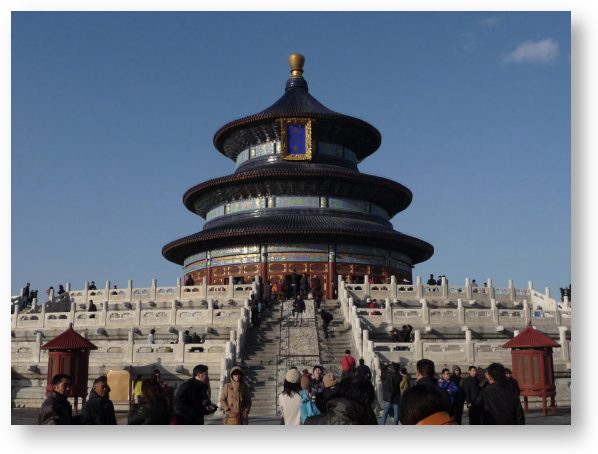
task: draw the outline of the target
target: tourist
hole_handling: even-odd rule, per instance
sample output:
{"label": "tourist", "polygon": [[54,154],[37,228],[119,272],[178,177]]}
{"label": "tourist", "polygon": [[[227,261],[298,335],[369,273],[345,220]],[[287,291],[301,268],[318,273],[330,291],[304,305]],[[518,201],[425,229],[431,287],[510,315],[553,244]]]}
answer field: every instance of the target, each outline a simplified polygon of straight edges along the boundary
{"label": "tourist", "polygon": [[307,278],[305,274],[302,274],[302,276],[300,282],[300,291],[302,295],[304,298],[308,298],[309,292],[309,284]]}
{"label": "tourist", "polygon": [[248,425],[248,417],[252,403],[250,393],[247,385],[243,380],[244,375],[241,369],[237,365],[231,369],[230,376],[230,382],[223,386],[219,404],[224,413],[223,424],[228,425]]}
{"label": "tourist", "polygon": [[430,276],[427,282],[427,285],[435,286],[436,285],[436,281],[433,274],[430,274]]}
{"label": "tourist", "polygon": [[401,395],[402,395],[409,389],[410,389],[411,384],[411,380],[406,368],[402,367],[400,371],[401,376],[400,391]]}
{"label": "tourist", "polygon": [[59,288],[57,292],[57,295],[60,296],[62,295],[66,292],[63,286],[64,285],[59,285]]}
{"label": "tourist", "polygon": [[511,369],[507,368],[505,368],[505,376],[507,384],[512,388],[516,396],[519,398],[520,394],[520,389],[517,380],[513,377]]}
{"label": "tourist", "polygon": [[520,425],[525,424],[525,418],[521,404],[510,385],[506,382],[505,369],[503,365],[499,363],[493,363],[488,366],[485,373],[488,385],[484,387],[472,405],[475,409],[477,418],[472,421],[470,415],[470,424],[497,425]]}
{"label": "tourist", "polygon": [[295,325],[297,325],[298,319],[301,325],[303,321],[303,315],[305,311],[306,307],[305,303],[301,294],[297,294],[293,302],[292,309],[292,313],[295,317]]}
{"label": "tourist", "polygon": [[291,426],[297,426],[301,424],[300,414],[301,400],[300,392],[301,390],[301,373],[296,368],[292,368],[287,371],[283,385],[283,390],[278,399],[284,425]]}
{"label": "tourist", "polygon": [[143,396],[142,389],[143,379],[141,374],[138,374],[133,383],[133,390],[134,406],[135,408],[141,404],[143,400]]}
{"label": "tourist", "polygon": [[408,390],[402,395],[400,407],[400,414],[399,418],[402,425],[452,425],[454,422],[450,415],[450,402],[447,393],[437,386],[417,385]]}
{"label": "tourist", "polygon": [[302,372],[301,380],[300,384],[301,388],[299,394],[301,398],[300,415],[301,424],[304,424],[305,420],[310,417],[315,415],[319,415],[320,413],[315,403],[315,396],[311,394],[310,389],[312,377],[308,370],[304,369]]}
{"label": "tourist", "polygon": [[394,326],[390,331],[389,333],[391,342],[399,342],[399,332]]}
{"label": "tourist", "polygon": [[97,310],[97,308],[93,300],[89,300],[88,308],[88,312],[96,312]]}
{"label": "tourist", "polygon": [[185,282],[185,286],[194,286],[195,284],[195,282],[191,274],[190,274],[186,280]]}
{"label": "tourist", "polygon": [[383,401],[383,406],[382,425],[386,425],[389,412],[392,407],[393,415],[392,417],[394,425],[397,425],[399,421],[399,408],[401,396],[401,391],[400,389],[403,377],[400,374],[400,364],[392,362],[383,371],[382,379]]}
{"label": "tourist", "polygon": [[312,396],[316,396],[318,394],[322,392],[324,386],[323,384],[324,368],[320,365],[315,365],[312,370],[312,377],[310,385],[310,392]]}
{"label": "tourist", "polygon": [[312,296],[313,296],[316,309],[319,310],[321,305],[323,295],[321,281],[319,277],[313,277],[312,280],[311,284],[312,290]]}
{"label": "tourist", "polygon": [[52,391],[42,404],[38,417],[38,425],[63,425],[78,424],[79,416],[72,417],[72,409],[71,405],[68,401],[68,395],[70,394],[71,384],[70,376],[65,374],[56,374],[52,379]]}
{"label": "tourist", "polygon": [[480,423],[479,412],[476,413],[476,408],[471,406],[475,402],[481,390],[480,387],[480,382],[478,378],[478,368],[474,366],[469,366],[469,376],[464,378],[461,383],[465,400],[465,404],[469,411],[469,424],[476,425]]}
{"label": "tourist", "polygon": [[462,383],[463,379],[461,373],[461,368],[457,365],[453,365],[453,371],[450,377],[450,381],[454,382],[458,386],[458,390],[456,396],[454,404],[454,417],[456,424],[461,425],[462,423],[462,418],[465,399],[465,395],[464,391],[462,387]]}
{"label": "tourist", "polygon": [[371,381],[372,375],[371,370],[365,363],[363,358],[359,358],[359,364],[356,369],[355,372],[355,376],[362,379],[367,381]]}
{"label": "tourist", "polygon": [[169,404],[164,389],[160,386],[159,382],[153,379],[147,379],[142,382],[141,390],[143,395],[143,402],[135,408],[128,416],[128,425],[168,425],[171,421],[171,415],[169,409]]}
{"label": "tourist", "polygon": [[193,343],[193,339],[191,335],[190,334],[189,330],[186,330],[184,331],[183,340],[185,344]]}
{"label": "tourist", "polygon": [[449,396],[449,400],[451,405],[451,409],[450,413],[454,418],[455,414],[454,409],[456,405],[457,399],[457,395],[459,391],[459,387],[455,382],[450,380],[450,373],[449,369],[445,368],[441,370],[441,377],[438,381],[438,386],[447,392]]}
{"label": "tourist", "polygon": [[298,274],[297,274],[295,269],[292,270],[291,279],[291,283],[292,297],[294,297],[298,294],[299,278]]}
{"label": "tourist", "polygon": [[357,377],[348,377],[340,382],[336,387],[335,392],[329,397],[325,403],[325,412],[320,415],[310,417],[306,419],[305,424],[308,425],[377,425],[378,423],[372,407],[375,400],[375,391],[373,385],[368,381],[364,381]]}
{"label": "tourist", "polygon": [[93,280],[89,286],[88,285],[88,290],[97,290],[97,288],[94,281]]}
{"label": "tourist", "polygon": [[116,425],[115,413],[113,404],[108,395],[109,389],[106,376],[101,376],[94,380],[93,386],[88,399],[83,406],[81,414],[81,424],[90,425]]}
{"label": "tourist", "polygon": [[272,294],[274,299],[276,299],[279,297],[279,293],[281,290],[277,281],[275,281],[272,285]]}
{"label": "tourist", "polygon": [[263,299],[266,304],[268,308],[272,299],[272,286],[270,280],[269,280],[264,284],[263,293]]}
{"label": "tourist", "polygon": [[343,357],[340,362],[342,372],[341,376],[341,380],[347,377],[354,375],[356,364],[355,358],[352,356],[350,350],[346,349]]}
{"label": "tourist", "polygon": [[150,344],[155,344],[155,329],[151,329],[147,339],[147,343]]}
{"label": "tourist", "polygon": [[473,279],[471,283],[471,287],[476,287],[477,289],[478,285],[475,279]]}
{"label": "tourist", "polygon": [[324,333],[324,337],[327,339],[329,338],[329,334],[328,330],[329,326],[333,319],[333,315],[329,312],[321,308],[320,312],[320,316],[322,320],[322,329]]}
{"label": "tourist", "polygon": [[[427,386],[438,387],[437,382],[434,377],[435,373],[435,366],[434,362],[428,359],[422,359],[417,361],[416,366],[416,381],[415,386]],[[448,400],[448,394],[447,397]]]}
{"label": "tourist", "polygon": [[208,395],[208,388],[206,384],[208,379],[208,366],[200,364],[194,367],[191,378],[182,383],[178,388],[174,400],[174,408],[176,416],[177,424],[184,425],[204,425],[204,415],[208,415],[214,413],[217,407],[210,402]]}
{"label": "tourist", "polygon": [[287,277],[285,277],[282,283],[282,291],[285,300],[289,300],[291,297],[291,288],[290,279]]}

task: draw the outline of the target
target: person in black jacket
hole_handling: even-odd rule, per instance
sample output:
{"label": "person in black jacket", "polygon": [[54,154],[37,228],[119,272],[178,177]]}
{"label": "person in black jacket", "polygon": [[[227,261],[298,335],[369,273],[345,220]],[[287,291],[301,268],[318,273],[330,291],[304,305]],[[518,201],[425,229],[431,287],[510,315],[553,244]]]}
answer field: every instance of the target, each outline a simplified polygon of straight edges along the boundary
{"label": "person in black jacket", "polygon": [[476,400],[481,390],[480,383],[478,376],[478,371],[477,367],[473,365],[469,367],[469,376],[462,379],[462,387],[464,395],[466,405],[469,410],[470,425],[472,420],[475,421],[479,419],[475,413],[476,408],[471,406]]}
{"label": "person in black jacket", "polygon": [[72,418],[72,408],[67,398],[70,392],[71,386],[71,381],[70,376],[63,374],[57,374],[52,379],[52,388],[53,390],[43,403],[38,416],[38,424],[43,425],[64,425],[77,424],[79,417]]}
{"label": "person in black jacket", "polygon": [[394,425],[398,425],[399,420],[400,390],[400,384],[402,380],[402,376],[400,374],[400,364],[396,363],[391,363],[386,368],[382,377],[383,397],[383,412],[381,425],[385,425],[391,407],[394,415],[392,416]]}
{"label": "person in black jacket", "polygon": [[174,408],[178,425],[204,425],[204,415],[214,413],[218,407],[211,403],[208,397],[208,390],[207,383],[209,379],[208,374],[208,366],[199,364],[193,368],[193,377],[184,382],[177,390],[174,400]]}
{"label": "person in black jacket", "polygon": [[375,392],[372,384],[355,376],[351,376],[343,380],[336,386],[334,394],[325,402],[326,412],[320,415],[310,417],[305,420],[305,425],[377,425],[377,419],[372,409],[372,405],[375,399]]}
{"label": "person in black jacket", "polygon": [[93,387],[89,395],[89,398],[83,407],[81,415],[81,423],[88,425],[117,425],[115,416],[114,407],[108,396],[109,389],[106,376],[101,376],[94,380]]}
{"label": "person in black jacket", "polygon": [[128,421],[128,425],[166,425],[170,424],[171,416],[169,409],[168,402],[163,388],[155,378],[151,378],[143,381],[142,387],[143,399],[142,403],[129,414]]}
{"label": "person in black jacket", "polygon": [[521,425],[525,424],[525,419],[521,403],[511,387],[505,380],[505,369],[503,365],[499,363],[493,363],[488,366],[485,374],[489,384],[483,388],[478,396],[472,406],[475,410],[475,418],[470,417],[470,424],[497,425]]}

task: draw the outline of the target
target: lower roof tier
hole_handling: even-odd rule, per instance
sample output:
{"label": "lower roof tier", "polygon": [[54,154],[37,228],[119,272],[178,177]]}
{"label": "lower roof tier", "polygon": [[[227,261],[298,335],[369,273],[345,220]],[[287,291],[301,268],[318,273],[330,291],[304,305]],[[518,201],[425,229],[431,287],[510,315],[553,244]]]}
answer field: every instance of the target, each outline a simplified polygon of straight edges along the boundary
{"label": "lower roof tier", "polygon": [[337,196],[363,200],[380,205],[388,212],[391,217],[408,207],[412,199],[412,193],[408,188],[390,179],[361,173],[336,166],[299,164],[282,166],[272,166],[212,179],[190,188],[183,196],[183,202],[187,208],[205,218],[209,210],[225,202],[269,195],[302,195]]}
{"label": "lower roof tier", "polygon": [[300,241],[334,243],[347,243],[382,247],[399,251],[409,256],[414,264],[427,260],[435,253],[432,245],[422,240],[396,231],[377,223],[337,217],[323,216],[298,216],[268,216],[267,218],[247,219],[226,227],[210,229],[173,241],[163,247],[162,254],[167,260],[182,265],[187,257],[206,250],[234,245],[247,245],[265,242],[276,242]]}

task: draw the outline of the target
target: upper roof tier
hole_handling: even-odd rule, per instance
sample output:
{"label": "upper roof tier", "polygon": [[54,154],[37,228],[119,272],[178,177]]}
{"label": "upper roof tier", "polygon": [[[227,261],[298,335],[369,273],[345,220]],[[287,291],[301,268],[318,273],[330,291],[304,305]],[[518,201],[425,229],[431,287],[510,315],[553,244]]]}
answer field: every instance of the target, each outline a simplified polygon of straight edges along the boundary
{"label": "upper roof tier", "polygon": [[268,108],[258,113],[230,122],[222,127],[215,133],[213,141],[216,148],[227,157],[235,160],[240,152],[250,146],[265,142],[281,140],[281,131],[280,124],[275,120],[283,118],[305,118],[314,120],[313,125],[313,134],[319,141],[327,141],[349,147],[354,151],[360,161],[377,150],[381,143],[381,135],[377,129],[368,123],[360,119],[335,112],[329,109],[309,94],[307,81],[302,77],[304,57],[298,54],[293,54],[288,58],[291,66],[291,78],[287,81],[284,95]]}

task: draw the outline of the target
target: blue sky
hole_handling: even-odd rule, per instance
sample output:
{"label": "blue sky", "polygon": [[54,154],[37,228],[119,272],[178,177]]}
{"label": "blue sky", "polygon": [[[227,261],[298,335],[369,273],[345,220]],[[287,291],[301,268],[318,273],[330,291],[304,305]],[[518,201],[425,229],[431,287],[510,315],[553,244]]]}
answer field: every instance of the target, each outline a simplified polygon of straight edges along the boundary
{"label": "blue sky", "polygon": [[199,231],[203,221],[182,206],[183,191],[197,183],[233,172],[235,165],[212,147],[213,132],[228,121],[262,110],[280,97],[289,74],[287,56],[294,51],[306,55],[305,74],[312,94],[330,109],[364,119],[381,130],[381,149],[360,164],[360,171],[395,179],[413,190],[413,205],[393,219],[395,229],[422,238],[435,246],[434,257],[414,269],[414,274],[444,273],[454,283],[468,276],[481,281],[492,276],[496,286],[505,286],[509,278],[521,287],[531,280],[539,291],[548,285],[554,293],[571,280],[570,13],[73,13],[12,13],[11,289],[13,295],[28,281],[41,290],[69,281],[78,289],[88,280],[148,286],[154,276],[160,285],[173,285],[182,270],[161,256],[161,247],[169,241]]}

